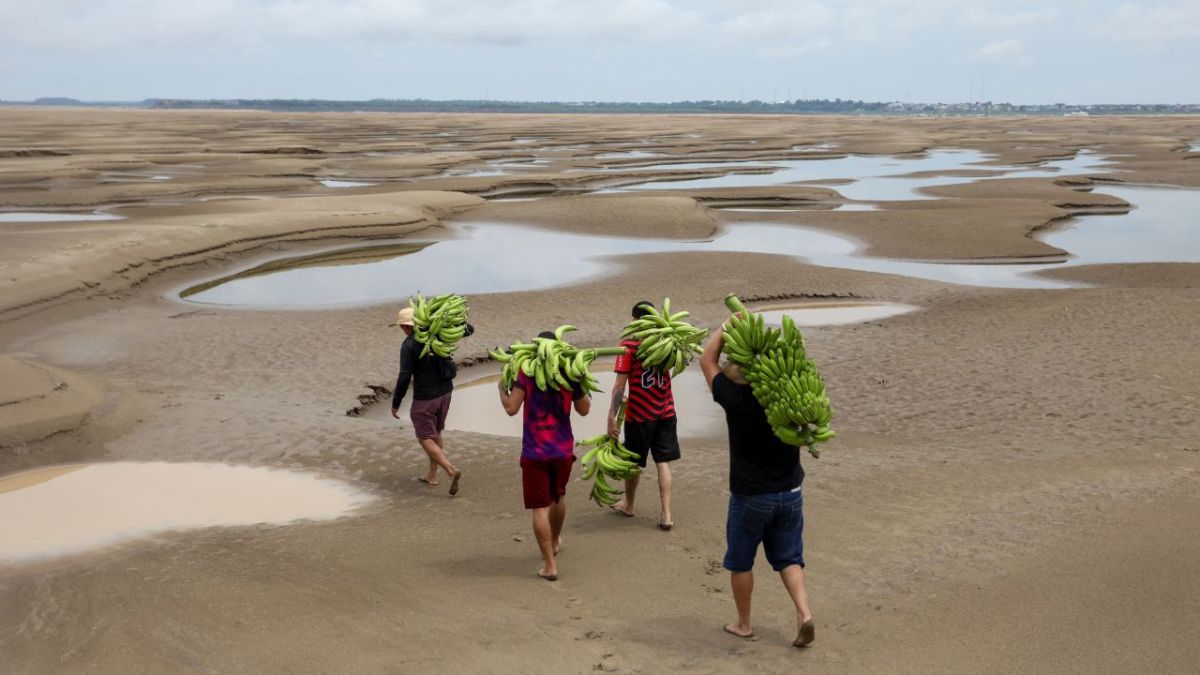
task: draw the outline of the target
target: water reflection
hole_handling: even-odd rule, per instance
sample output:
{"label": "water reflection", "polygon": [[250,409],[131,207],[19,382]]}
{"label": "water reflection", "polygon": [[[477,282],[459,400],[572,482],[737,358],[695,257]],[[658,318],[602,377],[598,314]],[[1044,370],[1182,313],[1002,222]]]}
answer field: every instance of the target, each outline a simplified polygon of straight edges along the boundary
{"label": "water reflection", "polygon": [[484,293],[520,291],[574,283],[607,273],[611,269],[606,256],[663,252],[718,251],[794,255],[817,265],[899,275],[965,285],[1016,288],[1062,288],[1069,284],[1029,274],[1034,271],[1072,265],[1113,262],[1200,262],[1200,234],[1190,215],[1200,211],[1200,191],[1136,187],[1104,187],[1103,192],[1113,194],[1138,206],[1129,215],[1085,216],[1042,236],[1049,244],[1071,252],[1069,260],[1027,264],[1001,259],[958,264],[879,258],[862,255],[857,241],[820,230],[788,224],[744,223],[727,227],[710,241],[686,241],[589,236],[495,223],[478,223],[462,227],[466,238],[437,242],[405,242],[388,246],[345,248],[307,256],[276,260],[189,288],[183,292],[192,301],[233,306],[297,308],[382,302],[406,297],[414,293]]}
{"label": "water reflection", "polygon": [[[1002,178],[1040,177],[1082,173],[1095,174],[1106,173],[1104,157],[1083,150],[1071,158],[1046,162],[1036,166],[1024,167],[979,165],[993,157],[975,150],[935,150],[918,157],[908,158],[868,155],[850,155],[838,158],[776,161],[746,161],[648,165],[639,169],[677,169],[726,168],[732,172],[724,175],[680,180],[649,181],[605,189],[599,192],[726,188],[747,188],[807,182],[835,182],[848,179],[854,182],[831,186],[847,199],[858,201],[885,201],[935,199],[918,192],[924,188],[995,178],[946,175],[907,175],[921,173],[943,174],[968,169],[1004,172]],[[777,168],[771,173],[736,173],[764,166]]]}

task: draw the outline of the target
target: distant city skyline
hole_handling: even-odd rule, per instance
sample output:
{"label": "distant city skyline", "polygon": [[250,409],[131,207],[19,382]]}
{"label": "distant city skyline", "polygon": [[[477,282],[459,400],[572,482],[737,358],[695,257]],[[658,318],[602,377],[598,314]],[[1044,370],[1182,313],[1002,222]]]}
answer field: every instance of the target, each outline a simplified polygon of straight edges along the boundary
{"label": "distant city skyline", "polygon": [[279,98],[558,101],[810,100],[815,99],[947,103],[991,100],[1016,104],[1200,103],[1200,80],[1193,71],[1200,58],[1200,2],[1189,0],[1148,1],[908,0],[529,0],[198,0],[191,2],[140,0],[0,0],[0,100],[28,100],[55,95],[94,100]]}

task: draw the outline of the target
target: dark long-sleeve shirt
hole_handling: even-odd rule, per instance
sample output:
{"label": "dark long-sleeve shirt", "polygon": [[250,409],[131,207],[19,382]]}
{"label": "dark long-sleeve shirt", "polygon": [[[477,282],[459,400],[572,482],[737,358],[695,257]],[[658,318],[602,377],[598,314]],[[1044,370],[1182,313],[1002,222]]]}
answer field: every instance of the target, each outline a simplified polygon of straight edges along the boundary
{"label": "dark long-sleeve shirt", "polygon": [[[418,358],[424,347],[410,335],[403,341],[400,352],[400,369],[393,395],[392,408],[398,409],[412,380],[413,387],[413,399],[418,400],[428,400],[437,398],[453,390],[453,380],[456,370],[452,360],[431,353],[422,358]],[[474,334],[474,327],[467,323],[466,335]]]}

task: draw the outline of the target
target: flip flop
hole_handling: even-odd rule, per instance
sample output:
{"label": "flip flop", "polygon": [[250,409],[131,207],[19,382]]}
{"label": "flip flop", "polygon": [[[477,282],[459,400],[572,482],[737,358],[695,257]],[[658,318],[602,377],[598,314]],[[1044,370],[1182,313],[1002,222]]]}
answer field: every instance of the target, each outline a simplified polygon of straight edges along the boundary
{"label": "flip flop", "polygon": [[435,487],[441,484],[437,481],[431,481],[423,477],[416,477],[417,481],[424,484],[429,487]]}
{"label": "flip flop", "polygon": [[540,569],[536,573],[538,577],[547,581],[551,581],[552,582],[557,580],[558,576],[557,574],[549,575],[544,575]]}
{"label": "flip flop", "polygon": [[673,526],[673,522],[665,522],[660,519],[658,522],[658,526],[661,530],[666,531],[670,531]]}
{"label": "flip flop", "polygon": [[798,648],[805,648],[815,640],[815,627],[812,621],[810,620],[804,622],[801,626],[797,637],[792,645]]}
{"label": "flip flop", "polygon": [[456,471],[453,477],[449,490],[449,495],[453,496],[457,494],[459,490],[459,482],[463,474],[461,471]]}
{"label": "flip flop", "polygon": [[747,635],[743,635],[736,632],[730,629],[729,625],[725,625],[723,628],[724,632],[739,638],[749,640],[754,639],[755,635],[754,635],[753,631]]}
{"label": "flip flop", "polygon": [[635,514],[626,511],[622,509],[617,508],[616,505],[610,505],[609,508],[614,512],[621,515],[626,517],[631,518],[635,516]]}

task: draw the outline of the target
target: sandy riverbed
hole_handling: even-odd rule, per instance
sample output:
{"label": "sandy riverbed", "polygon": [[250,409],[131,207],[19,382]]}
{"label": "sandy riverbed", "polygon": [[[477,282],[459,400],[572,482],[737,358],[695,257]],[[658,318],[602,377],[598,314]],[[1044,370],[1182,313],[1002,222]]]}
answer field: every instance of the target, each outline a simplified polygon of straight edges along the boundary
{"label": "sandy riverbed", "polygon": [[[372,238],[447,237],[458,221],[516,222],[573,232],[695,239],[751,216],[709,208],[723,203],[798,208],[752,219],[813,225],[858,238],[872,254],[948,260],[1062,255],[1029,234],[1081,211],[1129,208],[1103,191],[1105,181],[1200,187],[1200,154],[1186,149],[1200,134],[1198,118],[869,119],[832,117],[363,115],[0,109],[0,210],[116,213],[122,220],[0,224],[0,474],[61,463],[118,460],[214,461],[309,470],[347,480],[382,498],[358,515],[326,523],[192,531],[69,558],[0,566],[0,651],[4,673],[772,672],[1192,672],[1200,656],[1193,629],[1200,624],[1200,348],[1200,265],[1092,265],[1053,273],[1088,287],[1056,290],[985,289],[811,265],[783,255],[683,252],[619,257],[610,275],[573,285],[470,298],[478,335],[464,343],[463,359],[561,322],[578,324],[580,344],[611,344],[632,301],[668,295],[706,326],[720,321],[727,291],[763,302],[818,296],[898,302],[922,310],[884,320],[805,331],[836,404],[838,439],[806,467],[806,550],[819,641],[803,653],[788,646],[793,628],[784,591],[761,560],[755,604],[758,641],[741,643],[719,631],[734,612],[722,559],[727,462],[723,437],[688,441],[676,469],[675,530],[659,532],[654,480],[640,491],[638,519],[624,520],[587,502],[582,483],[572,483],[559,583],[540,582],[512,438],[448,432],[447,450],[467,475],[457,499],[412,482],[425,463],[407,424],[345,415],[367,388],[394,382],[398,335],[386,328],[396,303],[316,311],[234,310],[183,304],[167,292],[261,257]],[[889,203],[877,211],[840,211],[836,184],[593,195],[599,154],[649,149],[683,161],[777,158],[831,141],[834,153],[914,153],[935,147],[993,152],[997,165],[1060,158],[1086,147],[1114,161],[1104,175],[1001,180],[931,188],[934,199]],[[520,156],[554,160],[504,175],[446,175]],[[326,188],[320,179],[373,182],[358,188]],[[542,196],[536,201],[488,201],[495,194]],[[169,179],[111,181],[112,171]]]}

